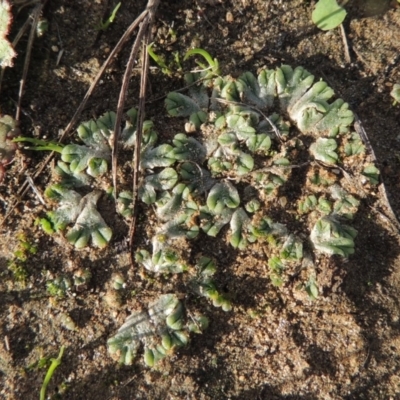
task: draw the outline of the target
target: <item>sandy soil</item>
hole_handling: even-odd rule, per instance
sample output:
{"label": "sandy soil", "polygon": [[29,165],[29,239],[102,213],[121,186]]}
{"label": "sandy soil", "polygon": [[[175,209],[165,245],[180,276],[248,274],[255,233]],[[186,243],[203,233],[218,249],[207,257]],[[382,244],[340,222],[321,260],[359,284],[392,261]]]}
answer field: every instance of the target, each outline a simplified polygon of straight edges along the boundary
{"label": "sandy soil", "polygon": [[[103,197],[99,205],[114,232],[112,243],[106,250],[75,250],[59,238],[46,236],[34,222],[45,210],[31,190],[0,229],[0,396],[5,399],[38,399],[46,368],[39,368],[38,361],[44,357],[56,357],[61,346],[66,346],[64,357],[49,386],[48,395],[56,399],[400,399],[400,252],[398,231],[391,218],[381,184],[362,204],[353,224],[358,231],[355,255],[345,259],[337,257],[327,258],[317,267],[320,296],[312,302],[289,281],[278,289],[271,284],[264,257],[258,253],[233,251],[224,241],[206,240],[201,246],[216,254],[221,268],[217,277],[218,284],[232,299],[233,311],[226,313],[209,305],[204,306],[210,320],[210,327],[201,335],[193,336],[190,344],[152,369],[147,368],[139,357],[133,366],[120,366],[108,355],[106,343],[131,312],[159,294],[174,290],[180,282],[175,278],[149,276],[138,266],[130,267],[127,254],[128,225],[115,214],[112,200]],[[338,95],[347,101],[362,121],[376,155],[393,211],[400,216],[399,184],[400,158],[400,106],[393,107],[390,92],[394,83],[400,82],[400,8],[396,2],[362,0],[349,2],[344,27],[349,44],[351,63],[346,61],[340,28],[324,33],[311,24],[311,15],[315,2],[304,0],[183,0],[174,2],[161,0],[154,29],[155,50],[170,60],[175,50],[182,55],[191,47],[202,47],[219,60],[223,72],[235,76],[247,70],[255,72],[262,66],[300,65],[328,82]],[[105,58],[128,26],[145,7],[145,1],[123,2],[115,22],[104,33],[97,30],[98,23],[115,6],[106,0],[71,2],[51,0],[43,13],[49,19],[49,32],[35,42],[23,105],[24,113],[21,128],[24,135],[56,140],[72,116]],[[161,97],[183,85],[180,73],[167,77],[153,64],[150,75],[149,101],[145,112],[165,138],[179,130],[166,115]],[[80,120],[97,117],[109,110],[115,110],[122,77],[130,50],[128,45],[107,70]],[[3,219],[25,178],[45,156],[20,149],[0,188],[0,212]],[[19,55],[14,68],[6,71],[0,103],[3,113],[14,113],[26,42],[26,38],[17,48]],[[86,286],[73,288],[61,299],[49,296],[45,283],[59,274],[72,278],[80,269],[89,269],[93,277]],[[23,265],[27,275],[25,282],[18,282],[9,269],[19,245],[21,234],[38,248]],[[132,171],[127,154],[121,157],[120,185],[129,189]],[[135,69],[129,89],[128,106],[138,106],[139,71]],[[126,286],[117,297],[111,289],[114,273],[119,273],[125,278]],[[51,178],[51,163],[34,184],[42,192]],[[28,6],[15,17],[15,27],[20,26],[30,10]],[[139,229],[140,236],[146,234],[145,220]],[[112,183],[109,176],[101,184],[105,187]],[[173,39],[168,32],[172,26],[177,35]],[[64,52],[57,66],[57,57],[61,48]]]}

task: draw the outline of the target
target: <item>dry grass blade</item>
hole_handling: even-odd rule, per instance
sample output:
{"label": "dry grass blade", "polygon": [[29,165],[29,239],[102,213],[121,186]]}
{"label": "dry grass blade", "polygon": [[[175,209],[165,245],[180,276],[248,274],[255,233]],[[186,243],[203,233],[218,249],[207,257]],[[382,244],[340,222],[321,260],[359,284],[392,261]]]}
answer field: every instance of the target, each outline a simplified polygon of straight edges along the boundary
{"label": "dry grass blade", "polygon": [[133,215],[131,223],[129,236],[130,248],[130,259],[132,267],[134,263],[133,245],[135,233],[137,214],[137,205],[140,174],[140,158],[142,134],[145,110],[146,92],[148,76],[149,58],[146,48],[150,43],[151,27],[153,23],[156,11],[160,0],[149,0],[147,7],[149,11],[143,43],[141,80],[140,93],[138,112],[138,122],[134,156],[134,168],[133,191]]}
{"label": "dry grass blade", "polygon": [[117,108],[116,119],[114,127],[114,133],[112,149],[112,169],[114,192],[114,196],[117,197],[117,164],[118,146],[118,142],[123,111],[131,73],[133,68],[134,61],[136,60],[140,47],[143,38],[148,25],[148,17],[146,16],[141,25],[135,41],[132,47],[128,63],[126,67],[123,79],[118,102]]}
{"label": "dry grass blade", "polygon": [[34,37],[35,39],[37,25],[44,6],[48,0],[46,0],[42,3],[37,5],[34,9],[32,13],[32,17],[33,21],[31,27],[27,46],[27,50],[24,62],[23,73],[21,78],[19,91],[17,108],[15,118],[16,121],[19,121],[20,118],[22,98],[27,76],[29,68],[30,59],[33,45]]}
{"label": "dry grass blade", "polygon": [[[68,135],[77,121],[81,113],[106,69],[112,60],[119,52],[125,43],[131,36],[140,23],[146,19],[147,15],[151,13],[154,9],[153,16],[160,0],[150,0],[145,10],[135,19],[122,36],[103,64],[94,80],[85,95],[82,101],[64,130],[58,142],[61,143]],[[30,187],[29,183],[26,179],[17,192],[17,200],[11,205],[4,218],[0,223],[0,227],[3,226],[6,221],[10,216],[19,202],[21,201],[28,191]],[[33,181],[42,173],[44,169],[53,157],[54,153],[53,152],[47,156],[43,162],[38,166],[32,176]],[[47,0],[41,5],[43,7]]]}

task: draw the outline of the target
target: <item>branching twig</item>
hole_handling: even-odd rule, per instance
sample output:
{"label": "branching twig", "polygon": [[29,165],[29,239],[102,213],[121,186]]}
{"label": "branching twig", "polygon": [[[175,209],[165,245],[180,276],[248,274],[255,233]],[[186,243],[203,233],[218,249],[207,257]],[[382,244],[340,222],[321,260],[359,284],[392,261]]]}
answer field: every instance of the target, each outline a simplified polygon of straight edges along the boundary
{"label": "branching twig", "polygon": [[147,47],[150,43],[151,27],[154,20],[156,10],[160,0],[149,0],[147,7],[148,13],[147,20],[143,22],[143,26],[146,21],[146,31],[143,42],[142,67],[140,93],[138,112],[138,119],[136,139],[134,155],[134,168],[133,191],[133,201],[132,205],[133,209],[133,214],[131,223],[129,236],[131,265],[133,265],[134,258],[133,251],[133,245],[135,233],[137,214],[137,204],[139,187],[140,173],[140,162],[141,144],[145,107],[149,60],[147,49]]}
{"label": "branching twig", "polygon": [[[117,44],[111,52],[106,60],[103,64],[76,111],[60,137],[58,142],[61,143],[68,135],[77,121],[88,100],[92,94],[100,79],[106,69],[112,60],[118,53],[140,23],[146,19],[146,25],[149,25],[149,20],[148,15],[154,15],[159,3],[159,0],[149,0],[147,7],[136,19],[129,27],[122,36]],[[10,207],[0,225],[2,227],[17,205],[26,194],[30,186],[28,181],[26,179],[17,192],[17,200]],[[32,176],[31,176],[34,181],[43,171],[54,155],[53,151],[36,169]]]}
{"label": "branching twig", "polygon": [[135,41],[132,47],[128,63],[126,67],[123,79],[118,102],[117,108],[116,119],[114,127],[114,133],[112,147],[112,172],[114,191],[114,195],[116,199],[117,196],[117,166],[118,144],[119,137],[120,131],[120,126],[127,92],[130,78],[133,67],[134,61],[136,60],[139,49],[148,24],[148,17],[146,16],[143,21],[141,25]]}

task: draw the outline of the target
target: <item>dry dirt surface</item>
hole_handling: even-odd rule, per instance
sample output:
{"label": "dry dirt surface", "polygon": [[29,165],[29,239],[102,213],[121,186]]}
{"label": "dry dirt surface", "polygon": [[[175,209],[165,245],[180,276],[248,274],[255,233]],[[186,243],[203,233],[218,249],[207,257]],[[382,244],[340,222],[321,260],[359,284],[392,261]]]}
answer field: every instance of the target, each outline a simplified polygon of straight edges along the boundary
{"label": "dry dirt surface", "polygon": [[[111,197],[103,197],[98,207],[113,230],[113,242],[104,250],[76,250],[59,237],[46,235],[34,222],[47,211],[31,189],[0,228],[0,397],[6,399],[37,399],[51,357],[56,357],[61,347],[65,346],[64,356],[48,387],[48,397],[54,399],[241,399],[400,399],[400,253],[398,229],[380,184],[368,199],[364,199],[353,224],[358,231],[355,254],[346,259],[336,256],[326,259],[317,266],[318,299],[311,301],[289,277],[281,287],[272,286],[265,257],[262,253],[232,250],[223,239],[198,241],[194,251],[210,250],[220,264],[216,282],[232,300],[233,311],[225,312],[204,301],[202,307],[210,319],[210,327],[201,335],[193,335],[189,344],[151,369],[145,366],[140,353],[132,366],[121,366],[107,353],[107,342],[130,313],[162,293],[181,291],[179,278],[153,275],[129,263],[127,241],[129,227],[116,213]],[[393,85],[400,81],[400,7],[396,1],[376,0],[349,1],[344,25],[351,61],[346,61],[343,36],[339,28],[324,33],[312,24],[311,15],[315,0],[161,0],[153,29],[156,52],[171,60],[173,51],[183,56],[190,48],[201,47],[218,59],[223,73],[234,76],[266,66],[272,68],[285,64],[304,67],[316,76],[323,78],[360,118],[371,142],[393,211],[400,217],[400,105],[393,106],[390,94]],[[26,136],[56,140],[71,118],[104,60],[129,25],[146,6],[146,0],[123,1],[115,22],[104,32],[98,30],[99,23],[114,7],[116,2],[107,0],[73,1],[49,0],[43,14],[49,20],[49,31],[41,38],[35,40],[23,103],[22,132]],[[184,85],[179,71],[167,77],[153,62],[150,71],[146,115],[166,138],[177,132],[164,110],[163,95]],[[106,111],[115,110],[124,69],[129,56],[130,41],[107,70],[81,116],[81,121],[99,117]],[[17,197],[18,190],[26,178],[45,157],[43,153],[20,148],[0,187],[0,215],[2,220]],[[27,39],[26,35],[17,47],[18,57],[13,68],[5,71],[0,102],[2,114],[14,113]],[[64,298],[51,297],[45,284],[60,275],[72,278],[82,269],[90,270],[92,277],[86,285],[73,285]],[[21,242],[21,235],[38,249],[22,265],[27,276],[22,283],[10,269]],[[120,186],[130,188],[132,176],[131,155],[121,155]],[[139,68],[134,69],[126,105],[138,107]],[[42,194],[51,176],[52,162],[34,183]],[[27,5],[14,18],[15,31],[23,24],[33,6]],[[123,276],[126,285],[118,294],[111,288],[116,272]],[[141,208],[142,220],[151,225],[150,208]],[[139,242],[144,241],[147,225],[138,229]],[[109,176],[101,183],[106,187],[112,183]]]}

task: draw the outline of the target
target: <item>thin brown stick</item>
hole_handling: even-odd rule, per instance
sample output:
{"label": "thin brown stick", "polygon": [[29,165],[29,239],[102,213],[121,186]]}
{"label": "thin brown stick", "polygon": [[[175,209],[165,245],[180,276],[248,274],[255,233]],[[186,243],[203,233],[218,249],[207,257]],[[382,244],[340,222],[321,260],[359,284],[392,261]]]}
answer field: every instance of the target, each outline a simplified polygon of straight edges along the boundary
{"label": "thin brown stick", "polygon": [[133,203],[132,201],[133,213],[129,234],[130,252],[130,258],[131,266],[134,266],[134,255],[133,253],[136,224],[138,209],[137,204],[139,188],[140,174],[140,164],[141,146],[144,117],[145,112],[146,92],[148,79],[149,57],[147,50],[147,46],[150,44],[151,28],[155,17],[155,13],[159,4],[160,0],[149,0],[147,8],[149,11],[146,29],[147,29],[144,38],[142,60],[142,67],[140,93],[138,112],[138,120],[134,156],[134,168],[133,191]]}
{"label": "thin brown stick", "polygon": [[114,133],[112,147],[112,176],[114,189],[114,193],[115,199],[117,196],[117,165],[118,147],[120,131],[120,127],[123,113],[126,96],[128,90],[129,82],[134,62],[135,61],[144,35],[146,30],[148,21],[146,16],[141,25],[135,41],[132,47],[129,59],[124,74],[117,107],[116,119],[114,127]]}
{"label": "thin brown stick", "polygon": [[347,63],[350,64],[351,62],[351,58],[348,43],[346,33],[343,24],[340,25],[342,39],[344,47],[345,58]]}
{"label": "thin brown stick", "polygon": [[47,0],[42,3],[37,5],[34,9],[32,13],[33,19],[30,32],[27,46],[27,50],[24,62],[22,77],[19,90],[18,97],[17,109],[16,110],[15,119],[18,123],[20,118],[21,108],[21,104],[27,76],[28,72],[32,49],[36,33],[36,28],[43,8]]}
{"label": "thin brown stick", "polygon": [[[85,95],[81,103],[63,132],[58,141],[60,143],[65,139],[75,124],[101,77],[111,61],[119,52],[124,44],[129,38],[140,23],[145,18],[149,11],[147,8],[146,10],[141,13],[129,27],[122,36],[119,41],[103,64],[97,75]],[[17,205],[26,194],[30,186],[26,179],[17,192],[17,199],[7,212],[4,218],[0,223],[0,227],[3,226],[6,221],[12,213]],[[54,155],[52,151],[36,169],[32,176],[31,176],[34,181],[43,171]]]}

